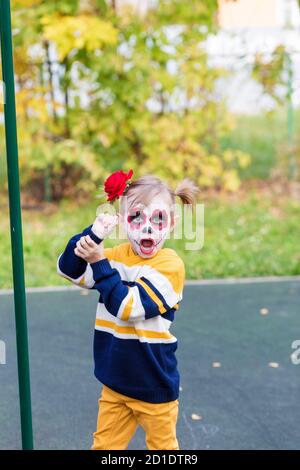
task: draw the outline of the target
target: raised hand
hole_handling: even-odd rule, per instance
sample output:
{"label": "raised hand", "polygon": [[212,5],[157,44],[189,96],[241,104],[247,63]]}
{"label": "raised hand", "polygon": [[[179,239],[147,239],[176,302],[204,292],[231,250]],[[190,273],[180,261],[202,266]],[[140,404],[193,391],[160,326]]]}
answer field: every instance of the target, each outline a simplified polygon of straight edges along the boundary
{"label": "raised hand", "polygon": [[93,224],[92,229],[92,230],[96,236],[102,239],[106,238],[112,231],[119,221],[119,216],[117,215],[113,215],[105,213],[100,213],[96,218]]}

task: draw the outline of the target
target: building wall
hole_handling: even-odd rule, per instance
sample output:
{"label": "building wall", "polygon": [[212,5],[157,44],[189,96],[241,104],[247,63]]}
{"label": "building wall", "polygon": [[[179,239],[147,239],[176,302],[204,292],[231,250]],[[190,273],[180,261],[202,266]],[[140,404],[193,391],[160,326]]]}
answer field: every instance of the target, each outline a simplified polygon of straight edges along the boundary
{"label": "building wall", "polygon": [[279,17],[278,13],[279,5],[279,0],[219,0],[219,23],[222,28],[249,28],[253,27],[256,28],[275,27],[279,26]]}

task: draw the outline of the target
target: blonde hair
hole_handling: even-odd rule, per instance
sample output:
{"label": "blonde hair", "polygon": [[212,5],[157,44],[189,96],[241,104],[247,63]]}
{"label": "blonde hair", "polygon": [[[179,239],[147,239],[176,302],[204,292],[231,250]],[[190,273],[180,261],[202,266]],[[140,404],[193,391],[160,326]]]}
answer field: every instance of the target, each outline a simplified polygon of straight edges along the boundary
{"label": "blonde hair", "polygon": [[177,186],[175,190],[173,190],[163,181],[159,178],[153,175],[144,175],[134,181],[124,190],[120,208],[122,213],[123,201],[123,197],[126,196],[127,202],[129,208],[139,203],[146,205],[148,205],[155,196],[160,195],[165,195],[169,198],[171,207],[175,204],[177,195],[184,205],[190,205],[193,207],[196,202],[198,193],[199,193],[200,189],[193,181],[188,178],[183,179]]}

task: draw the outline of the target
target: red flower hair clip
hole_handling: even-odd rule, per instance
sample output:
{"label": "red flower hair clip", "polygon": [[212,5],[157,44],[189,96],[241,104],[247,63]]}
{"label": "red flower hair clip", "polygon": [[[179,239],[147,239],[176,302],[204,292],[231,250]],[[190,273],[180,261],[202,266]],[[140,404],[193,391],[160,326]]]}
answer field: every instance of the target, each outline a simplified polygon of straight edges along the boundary
{"label": "red flower hair clip", "polygon": [[127,181],[130,180],[133,174],[133,170],[131,168],[128,173],[127,173],[122,170],[118,170],[113,173],[105,180],[104,185],[104,190],[108,196],[106,200],[112,202],[117,199],[123,194],[125,189],[132,183]]}

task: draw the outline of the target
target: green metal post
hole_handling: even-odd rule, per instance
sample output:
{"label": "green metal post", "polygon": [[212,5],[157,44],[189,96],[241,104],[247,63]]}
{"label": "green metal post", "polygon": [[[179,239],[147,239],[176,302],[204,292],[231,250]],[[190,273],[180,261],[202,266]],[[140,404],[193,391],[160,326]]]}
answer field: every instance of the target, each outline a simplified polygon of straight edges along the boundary
{"label": "green metal post", "polygon": [[11,17],[9,0],[0,0],[0,26],[2,70],[2,76],[5,87],[4,100],[4,112],[8,179],[10,222],[13,274],[16,332],[19,390],[22,440],[22,448],[28,450],[33,448],[32,417],[31,409],[30,380],[27,324],[26,313],[26,302],[24,270],[21,213],[19,179],[18,153],[14,83],[14,74],[12,44]]}

